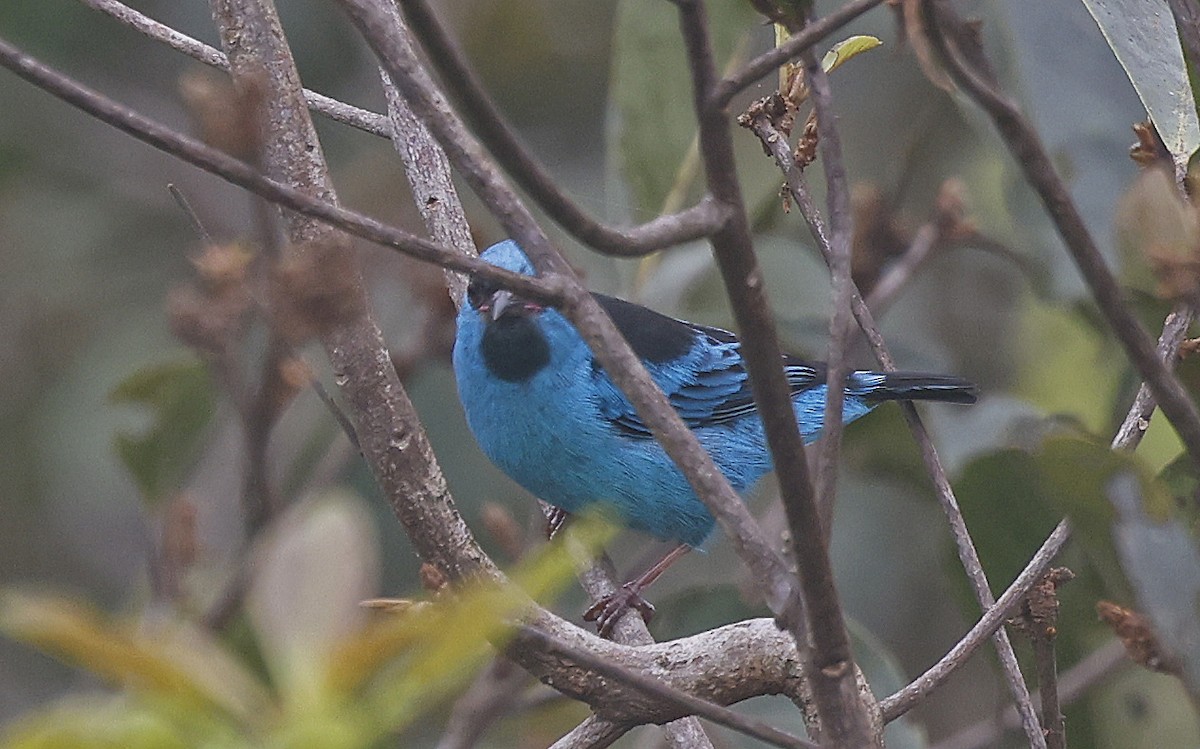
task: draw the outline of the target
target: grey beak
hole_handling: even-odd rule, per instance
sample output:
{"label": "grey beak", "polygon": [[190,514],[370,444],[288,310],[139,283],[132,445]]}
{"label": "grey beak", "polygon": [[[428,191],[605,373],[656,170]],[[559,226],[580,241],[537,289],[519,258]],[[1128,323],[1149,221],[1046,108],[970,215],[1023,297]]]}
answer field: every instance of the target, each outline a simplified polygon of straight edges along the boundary
{"label": "grey beak", "polygon": [[493,321],[498,320],[504,312],[513,302],[513,295],[510,291],[501,289],[494,294],[492,298],[491,317]]}

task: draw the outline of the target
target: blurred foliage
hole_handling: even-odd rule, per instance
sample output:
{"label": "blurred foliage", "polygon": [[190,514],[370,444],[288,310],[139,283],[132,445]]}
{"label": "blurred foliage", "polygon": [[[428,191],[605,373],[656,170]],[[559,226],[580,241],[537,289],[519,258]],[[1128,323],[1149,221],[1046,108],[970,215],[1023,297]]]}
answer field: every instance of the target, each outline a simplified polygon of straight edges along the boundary
{"label": "blurred foliage", "polygon": [[370,747],[410,726],[461,688],[504,642],[512,620],[530,600],[551,598],[575,576],[571,544],[595,551],[610,535],[603,525],[585,518],[511,572],[512,584],[476,583],[455,591],[443,590],[430,601],[392,601],[384,611],[372,614],[360,604],[372,587],[378,552],[372,527],[359,499],[333,492],[292,506],[258,543],[246,595],[254,644],[265,660],[266,673],[258,672],[256,660],[227,646],[207,630],[183,618],[128,620],[113,619],[72,599],[45,594],[8,592],[0,600],[0,631],[83,668],[122,690],[114,693],[70,697],[24,718],[8,728],[2,745],[16,749],[48,747]]}
{"label": "blurred foliage", "polygon": [[207,366],[198,360],[162,364],[138,371],[117,386],[111,395],[113,403],[140,405],[151,411],[153,424],[138,436],[123,433],[116,435],[116,449],[126,467],[133,476],[148,503],[157,505],[180,489],[183,480],[195,461],[212,415],[216,397]]}
{"label": "blurred foliage", "polygon": [[[163,187],[176,182],[221,241],[255,234],[254,209],[242,193],[162,157],[0,73],[0,423],[1,571],[23,591],[5,595],[0,620],[5,633],[116,685],[101,694],[26,647],[0,640],[0,715],[15,746],[368,746],[397,732],[409,745],[433,745],[452,697],[489,655],[484,643],[518,599],[490,590],[420,601],[400,615],[369,615],[356,605],[376,590],[418,590],[411,550],[322,403],[305,391],[284,415],[270,447],[290,509],[252,553],[245,611],[218,635],[196,622],[245,563],[238,498],[243,447],[235,417],[200,366],[180,361],[161,306],[168,289],[185,277],[196,236]],[[966,211],[980,240],[937,249],[880,322],[902,368],[954,372],[982,383],[984,396],[973,409],[931,408],[925,412],[996,591],[1011,580],[1064,512],[1072,516],[1076,539],[1060,560],[1080,576],[1062,590],[1059,648],[1064,671],[1111,636],[1093,613],[1099,597],[1147,612],[1193,667],[1197,476],[1159,415],[1133,458],[1111,455],[1106,445],[1132,398],[1138,379],[1103,324],[1035,196],[978,110],[925,78],[919,40],[885,11],[873,11],[819,47],[826,58],[883,43],[832,76],[849,177],[879,197],[872,216],[895,228],[896,246],[876,248],[883,268],[931,216],[948,177],[961,177]],[[522,136],[585,206],[616,221],[640,221],[688,204],[702,193],[685,57],[670,3],[483,0],[438,6]],[[1001,80],[1023,100],[1097,240],[1116,261],[1139,318],[1156,330],[1173,300],[1195,290],[1196,217],[1167,178],[1128,159],[1129,127],[1152,113],[1171,149],[1185,153],[1194,139],[1195,107],[1176,96],[1164,111],[1154,97],[1177,94],[1181,73],[1170,33],[1116,56],[1105,41],[1138,34],[1160,3],[1016,1],[972,6]],[[849,429],[833,549],[860,660],[880,696],[940,657],[977,616],[931,496],[920,457],[896,409],[886,406]],[[10,0],[0,4],[0,32],[123,101],[177,126],[185,122],[176,86],[191,63],[69,0]],[[556,549],[528,556],[543,522],[533,503],[486,462],[469,437],[442,360],[431,356],[407,380],[459,506],[487,549],[527,558],[520,577],[529,593],[561,586],[567,574]],[[824,350],[830,299],[827,274],[799,217],[779,198],[781,175],[748,132],[737,132],[737,160],[771,299],[788,348],[819,358]],[[1072,749],[1200,744],[1190,696],[1172,676],[1127,669],[1068,710]],[[591,284],[698,322],[728,326],[730,313],[705,243],[692,243],[638,263],[571,252]],[[762,612],[719,538],[666,574],[654,590],[657,636],[679,636]],[[306,82],[337,98],[380,106],[374,62],[328,2],[297,0],[281,8]],[[420,231],[390,145],[318,120],[343,201]],[[924,746],[1005,704],[988,654],[980,656],[890,736],[893,746]],[[431,304],[419,270],[378,250],[363,248],[376,313],[395,351],[419,350]],[[184,600],[165,605],[146,572],[172,516],[160,502],[184,493],[195,510],[196,565],[185,572]],[[709,0],[719,66],[734,66],[774,43],[773,28],[745,1]],[[548,745],[587,713],[577,705],[556,703],[499,722],[490,738],[495,746]],[[216,40],[205,6],[156,0],[138,8],[210,42]],[[743,709],[799,731],[794,705],[763,697]],[[466,198],[482,243],[500,238],[484,209]],[[339,492],[299,501],[316,488],[345,484],[374,499],[365,505]],[[778,85],[773,74],[730,104],[732,114]],[[1181,362],[1181,377],[1193,393],[1200,387],[1200,356]],[[645,538],[616,539],[617,559],[641,558]],[[508,513],[504,539],[484,520],[489,503]],[[334,380],[317,351],[303,351],[323,382]],[[1127,500],[1113,505],[1113,480],[1131,476]],[[746,739],[718,731],[725,746],[748,746]],[[653,741],[648,730],[622,742]],[[825,197],[812,171],[815,202]],[[576,592],[560,608],[578,610]]]}

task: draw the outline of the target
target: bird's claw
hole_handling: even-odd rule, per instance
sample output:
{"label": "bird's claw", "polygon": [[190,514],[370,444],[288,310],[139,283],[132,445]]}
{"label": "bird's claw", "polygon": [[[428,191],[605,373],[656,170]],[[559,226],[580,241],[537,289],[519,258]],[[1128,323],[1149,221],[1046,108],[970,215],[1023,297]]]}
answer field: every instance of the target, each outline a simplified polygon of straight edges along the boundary
{"label": "bird's claw", "polygon": [[656,608],[641,596],[639,587],[627,582],[617,591],[602,598],[583,613],[584,621],[596,622],[598,634],[602,637],[608,638],[618,622],[629,609],[636,609],[648,625],[652,621]]}
{"label": "bird's claw", "polygon": [[546,533],[547,539],[553,539],[555,535],[559,532],[571,515],[560,507],[551,507],[546,516]]}

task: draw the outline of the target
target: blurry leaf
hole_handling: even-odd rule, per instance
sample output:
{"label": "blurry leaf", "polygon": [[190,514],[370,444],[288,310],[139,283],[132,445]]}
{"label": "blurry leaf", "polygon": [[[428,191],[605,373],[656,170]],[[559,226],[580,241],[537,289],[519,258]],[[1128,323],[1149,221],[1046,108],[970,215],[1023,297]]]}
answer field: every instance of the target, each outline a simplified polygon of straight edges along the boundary
{"label": "blurry leaf", "polygon": [[274,682],[289,705],[300,708],[320,701],[327,657],[348,637],[363,626],[366,613],[358,604],[375,592],[378,560],[377,540],[369,514],[356,497],[343,493],[332,492],[291,506],[262,537],[255,554],[255,563],[248,586],[246,607]]}
{"label": "blurry leaf", "polygon": [[152,426],[141,435],[118,434],[116,438],[117,451],[126,467],[132,474],[147,502],[157,504],[178,490],[197,453],[214,406],[213,388],[207,369],[198,359],[161,364],[145,368],[128,377],[113,390],[111,400],[116,403],[146,406],[154,416]]}
{"label": "blurry leaf", "polygon": [[1122,261],[1123,282],[1169,299],[1177,299],[1195,293],[1200,277],[1200,220],[1194,207],[1180,197],[1172,177],[1163,170],[1153,168],[1143,170],[1122,197],[1116,216],[1117,239]]}
{"label": "blurry leaf", "polygon": [[1174,18],[1167,0],[1083,0],[1136,90],[1161,137],[1177,163],[1183,165],[1200,145],[1200,126]]}
{"label": "blurry leaf", "polygon": [[369,680],[365,693],[356,698],[375,718],[377,725],[390,731],[408,724],[464,685],[490,657],[511,626],[512,618],[532,599],[546,600],[574,580],[576,567],[572,547],[581,545],[593,553],[614,533],[611,525],[585,516],[576,518],[551,543],[509,573],[514,586],[484,580],[459,592],[447,591],[431,605],[409,607],[401,613],[377,616],[364,631],[345,640],[329,662],[328,682],[333,691],[346,694]]}
{"label": "blurry leaf", "polygon": [[133,635],[105,621],[94,609],[68,599],[50,596],[8,592],[0,600],[0,632],[90,671],[100,677],[164,700],[171,699],[198,708],[216,705],[244,714],[247,707],[229,699],[230,693],[223,686],[219,692],[210,691],[211,685],[195,679],[188,669],[173,659],[171,650],[151,637]]}
{"label": "blurry leaf", "polygon": [[267,688],[232,652],[215,639],[211,632],[189,622],[178,622],[169,625],[154,635],[160,644],[163,655],[205,691],[210,698],[240,720],[252,726],[260,725],[266,720],[276,717],[271,695]]}
{"label": "blurry leaf", "polygon": [[[63,700],[51,708],[28,716],[10,726],[3,737],[3,746],[8,749],[190,749],[213,738],[196,731],[196,724],[185,726],[148,706],[129,704],[128,700],[108,698],[76,698]],[[214,743],[209,745],[236,746],[232,742]]]}
{"label": "blurry leaf", "polygon": [[[1113,545],[1112,526],[1114,515],[1106,494],[1108,480],[1119,473],[1129,471],[1146,473],[1133,454],[1112,451],[1108,445],[1071,437],[1054,437],[1046,440],[1036,455],[1036,463],[1045,483],[1048,500],[1063,514],[1069,517],[1075,529],[1074,537],[1083,544],[1092,563],[1104,580],[1107,596],[1128,602],[1130,595],[1129,585]],[[1164,493],[1159,491],[1158,496],[1169,502]]]}
{"label": "blurry leaf", "polygon": [[1100,333],[1077,311],[1034,302],[1025,307],[1018,336],[1021,364],[1016,392],[1051,415],[1067,415],[1078,420],[1089,432],[1100,433],[1108,429],[1111,412],[1110,404],[1114,397],[1120,370],[1112,363],[1113,351],[1105,336]]}
{"label": "blurry leaf", "polygon": [[[641,221],[658,212],[675,186],[676,178],[696,131],[691,82],[679,29],[677,10],[669,4],[624,0],[618,7],[613,35],[613,65],[609,97],[614,124],[608,150],[629,189],[635,216]],[[723,66],[745,33],[756,26],[756,15],[746,2],[725,2],[708,5],[710,28],[718,66]]]}
{"label": "blurry leaf", "polygon": [[831,72],[858,54],[874,49],[882,45],[882,41],[876,37],[867,35],[855,35],[835,44],[822,58],[821,65],[825,72]]}
{"label": "blurry leaf", "polygon": [[[1091,693],[1086,703],[1086,712],[1081,716],[1098,737],[1094,746],[1106,749],[1164,749],[1178,747],[1194,747],[1200,745],[1200,732],[1197,728],[1195,712],[1178,680],[1171,677],[1131,667]],[[1078,746],[1071,735],[1069,746]],[[1067,723],[1069,733],[1073,724]]]}
{"label": "blurry leaf", "polygon": [[1183,677],[1194,698],[1200,698],[1200,560],[1195,538],[1180,523],[1163,512],[1161,505],[1146,489],[1144,483],[1134,471],[1128,470],[1113,474],[1105,483],[1107,495],[1117,515],[1113,530],[1116,549],[1131,584],[1140,608],[1152,621],[1161,646],[1180,659],[1183,669]]}

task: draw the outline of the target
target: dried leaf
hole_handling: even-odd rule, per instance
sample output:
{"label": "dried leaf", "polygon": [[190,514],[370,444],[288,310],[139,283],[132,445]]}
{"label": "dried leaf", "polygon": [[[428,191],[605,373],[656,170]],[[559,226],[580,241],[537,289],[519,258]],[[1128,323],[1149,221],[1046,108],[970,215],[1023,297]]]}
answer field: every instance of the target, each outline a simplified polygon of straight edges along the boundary
{"label": "dried leaf", "polygon": [[1122,607],[1109,601],[1102,600],[1097,602],[1096,609],[1099,618],[1112,628],[1113,632],[1123,644],[1129,657],[1135,662],[1144,667],[1157,672],[1180,675],[1181,671],[1179,664],[1163,651],[1149,619],[1136,611]]}

